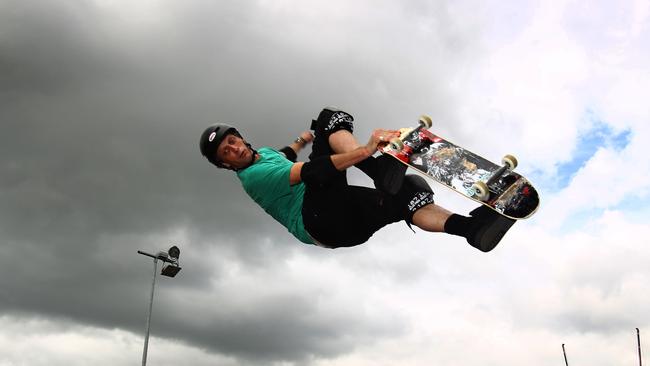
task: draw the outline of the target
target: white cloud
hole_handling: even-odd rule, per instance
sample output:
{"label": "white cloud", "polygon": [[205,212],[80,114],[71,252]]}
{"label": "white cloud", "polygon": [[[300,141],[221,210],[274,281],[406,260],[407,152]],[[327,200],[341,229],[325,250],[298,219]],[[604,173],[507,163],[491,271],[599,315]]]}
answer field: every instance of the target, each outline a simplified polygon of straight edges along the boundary
{"label": "white cloud", "polygon": [[[90,327],[52,319],[3,316],[0,319],[0,325],[3,330],[0,334],[0,365],[5,366],[27,365],[32,366],[59,365],[76,366],[99,365],[128,365],[139,364],[142,359],[144,340],[144,324],[142,334],[137,335],[117,329],[105,329]],[[189,364],[194,365],[237,365],[232,359],[206,353],[202,350],[153,336],[149,339],[149,347],[147,360],[148,364],[167,365]]]}
{"label": "white cloud", "polygon": [[[589,76],[591,66],[582,46],[570,37],[560,23],[564,8],[560,2],[541,2],[535,9],[529,22],[511,36],[511,40],[496,44],[489,36],[490,27],[483,39],[485,58],[478,60],[463,78],[459,99],[461,111],[459,118],[464,127],[464,140],[470,139],[495,161],[502,155],[511,152],[519,156],[525,170],[531,171],[535,167],[551,173],[556,162],[568,159],[577,137],[577,124],[585,110],[583,98],[579,92],[582,85]],[[484,21],[489,24],[489,16],[502,15],[504,7],[498,7],[487,13]]]}
{"label": "white cloud", "polygon": [[378,298],[380,304],[399,304],[409,330],[406,334],[382,340],[375,344],[361,345],[349,354],[333,359],[318,361],[316,365],[469,364],[502,365],[530,364],[543,365],[562,361],[561,344],[566,342],[570,360],[597,365],[606,365],[636,358],[634,328],[646,329],[650,324],[650,318],[647,314],[650,272],[644,264],[650,259],[650,251],[638,237],[650,236],[650,229],[647,225],[631,224],[622,212],[608,212],[601,217],[585,232],[561,235],[528,225],[524,230],[513,229],[501,247],[489,255],[475,254],[461,246],[450,248],[451,240],[437,245],[413,244],[429,265],[429,269],[419,281],[393,288]]}

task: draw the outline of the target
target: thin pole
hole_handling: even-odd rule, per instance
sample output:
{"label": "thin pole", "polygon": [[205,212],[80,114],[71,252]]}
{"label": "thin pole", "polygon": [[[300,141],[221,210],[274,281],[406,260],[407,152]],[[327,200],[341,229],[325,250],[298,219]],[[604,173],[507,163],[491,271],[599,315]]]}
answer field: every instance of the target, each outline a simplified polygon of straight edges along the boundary
{"label": "thin pole", "polygon": [[146,325],[146,332],[145,336],[143,353],[142,360],[142,366],[146,366],[147,354],[150,329],[152,310],[154,295],[155,284],[157,271],[157,263],[158,259],[154,258],[153,280],[152,283],[150,299],[148,315]]}
{"label": "thin pole", "polygon": [[565,362],[566,366],[568,366],[568,362],[566,353],[565,348],[565,344],[562,344],[562,346],[564,357]]}
{"label": "thin pole", "polygon": [[642,366],[641,346],[640,341],[640,333],[639,328],[636,328],[637,334],[638,348],[639,362],[639,366]]}

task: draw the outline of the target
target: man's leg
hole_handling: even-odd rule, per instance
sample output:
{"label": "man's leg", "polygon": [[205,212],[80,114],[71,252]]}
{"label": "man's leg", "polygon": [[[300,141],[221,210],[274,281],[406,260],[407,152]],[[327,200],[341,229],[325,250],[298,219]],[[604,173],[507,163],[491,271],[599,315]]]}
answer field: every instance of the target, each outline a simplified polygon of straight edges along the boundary
{"label": "man's leg", "polygon": [[444,227],[447,220],[453,213],[438,205],[432,203],[421,208],[414,213],[412,220],[414,225],[415,225],[421,229],[430,232],[444,232]]}
{"label": "man's leg", "polygon": [[[333,155],[331,154],[349,152],[360,145],[353,136],[353,117],[349,114],[331,107],[322,109],[317,119],[312,121],[311,129],[314,130],[315,138],[313,142],[310,158],[320,156]],[[334,134],[336,137],[331,138]]]}
{"label": "man's leg", "polygon": [[513,224],[515,220],[509,219],[495,212],[488,207],[482,206],[470,212],[470,216],[455,214],[434,203],[432,190],[422,177],[415,175],[407,175],[402,189],[396,197],[405,210],[404,216],[408,224],[413,224],[425,231],[434,232],[441,232],[464,237],[469,244],[482,251],[487,252],[493,249]]}
{"label": "man's leg", "polygon": [[350,132],[346,130],[339,130],[329,136],[329,144],[333,151],[337,154],[342,153],[346,153],[356,149],[362,146],[358,141],[354,135]]}
{"label": "man's leg", "polygon": [[[312,127],[315,131],[316,138],[313,147],[313,156],[328,154],[349,152],[362,146],[353,134],[353,117],[348,113],[331,108],[324,108],[319,115],[318,119],[313,121]],[[356,167],[363,171],[367,175],[372,178],[377,188],[389,194],[396,194],[399,190],[402,184],[404,175],[407,167],[388,156],[383,155],[377,158],[371,157],[357,164]],[[327,138],[327,144],[325,147],[321,139],[326,136]]]}
{"label": "man's leg", "polygon": [[481,206],[471,212],[469,217],[452,213],[445,209],[434,204],[430,204],[423,207],[414,213],[412,220],[414,224],[423,230],[431,232],[443,232],[464,237],[470,245],[484,252],[490,251],[498,244],[505,234],[515,222],[515,220],[509,219],[499,214],[484,206]]}

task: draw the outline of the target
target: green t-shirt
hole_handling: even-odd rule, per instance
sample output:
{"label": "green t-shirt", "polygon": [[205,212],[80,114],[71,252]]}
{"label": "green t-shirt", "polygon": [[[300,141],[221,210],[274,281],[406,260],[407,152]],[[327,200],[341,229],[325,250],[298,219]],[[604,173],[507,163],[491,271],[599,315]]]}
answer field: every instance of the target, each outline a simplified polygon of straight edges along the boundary
{"label": "green t-shirt", "polygon": [[297,239],[304,243],[314,244],[313,240],[308,234],[304,227],[302,216],[302,209],[305,186],[302,182],[291,186],[289,180],[290,170],[293,164],[279,152],[271,148],[263,147],[258,150],[260,157],[255,163],[247,168],[237,172],[239,178],[246,193],[260,206],[277,221],[287,228]]}

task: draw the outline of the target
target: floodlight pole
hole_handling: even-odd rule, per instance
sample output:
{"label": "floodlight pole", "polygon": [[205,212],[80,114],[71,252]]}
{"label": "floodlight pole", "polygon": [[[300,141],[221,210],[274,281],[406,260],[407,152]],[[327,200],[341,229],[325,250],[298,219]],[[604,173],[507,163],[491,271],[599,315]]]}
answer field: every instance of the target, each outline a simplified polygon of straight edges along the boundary
{"label": "floodlight pole", "polygon": [[564,355],[565,365],[568,366],[568,361],[565,348],[565,344],[562,344],[563,353]]}
{"label": "floodlight pole", "polygon": [[636,328],[637,335],[638,349],[639,362],[639,366],[642,366],[642,359],[641,348],[640,337],[640,333],[639,328]]}
{"label": "floodlight pole", "polygon": [[154,257],[153,265],[154,263],[153,272],[153,277],[151,289],[150,299],[147,319],[146,324],[146,332],[145,336],[143,353],[142,360],[142,366],[146,366],[147,354],[151,320],[154,295],[155,284],[157,272],[157,263],[158,259]]}
{"label": "floodlight pole", "polygon": [[[169,255],[164,252],[159,252],[156,256],[142,251],[138,251],[138,253],[149,257],[153,258],[153,278],[152,282],[149,306],[146,324],[146,329],[143,352],[142,361],[142,366],[146,366],[149,338],[153,303],[155,286],[156,279],[157,273],[157,264],[158,260],[162,260],[163,262],[172,263],[175,267],[176,271],[172,271],[175,273],[165,273],[165,268],[163,268],[163,274],[171,277],[175,276],[179,269],[181,268],[177,266],[177,258],[169,260]],[[178,256],[178,253],[175,254]]]}

